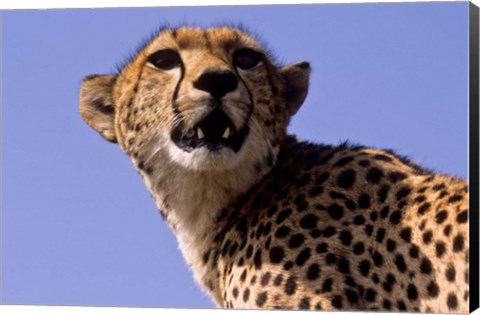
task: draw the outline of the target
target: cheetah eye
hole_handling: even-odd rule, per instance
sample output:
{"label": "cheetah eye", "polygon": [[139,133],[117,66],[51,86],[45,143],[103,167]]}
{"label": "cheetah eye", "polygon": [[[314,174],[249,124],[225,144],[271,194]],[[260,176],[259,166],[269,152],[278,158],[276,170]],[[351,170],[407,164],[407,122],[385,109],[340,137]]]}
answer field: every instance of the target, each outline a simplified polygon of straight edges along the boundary
{"label": "cheetah eye", "polygon": [[181,62],[181,58],[177,51],[170,49],[164,49],[156,52],[152,54],[148,57],[148,61],[157,68],[165,70],[169,70],[174,68],[180,66]]}
{"label": "cheetah eye", "polygon": [[258,52],[251,49],[244,48],[239,50],[235,52],[233,56],[233,60],[234,66],[238,67],[243,70],[247,70],[251,69],[257,65],[261,60],[262,62],[262,54]]}

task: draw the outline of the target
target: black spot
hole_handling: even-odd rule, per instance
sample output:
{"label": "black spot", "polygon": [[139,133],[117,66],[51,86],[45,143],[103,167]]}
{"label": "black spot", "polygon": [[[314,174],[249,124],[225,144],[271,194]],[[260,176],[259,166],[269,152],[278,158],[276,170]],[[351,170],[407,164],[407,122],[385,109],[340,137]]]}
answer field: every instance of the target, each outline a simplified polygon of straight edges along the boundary
{"label": "black spot", "polygon": [[310,214],[306,214],[300,221],[300,225],[302,228],[309,229],[315,228],[317,224],[318,218],[316,215]]}
{"label": "black spot", "polygon": [[385,230],[384,228],[379,228],[377,231],[376,240],[379,244],[380,243],[383,241],[385,234]]}
{"label": "black spot", "polygon": [[445,236],[449,236],[451,232],[452,228],[453,227],[449,224],[445,226],[444,230],[444,234]]}
{"label": "black spot", "polygon": [[455,195],[451,197],[450,197],[447,202],[450,203],[454,203],[462,200],[463,198],[463,196],[461,195]]}
{"label": "black spot", "polygon": [[420,271],[425,274],[429,274],[432,273],[432,266],[431,262],[428,258],[424,258],[421,260],[420,267]]}
{"label": "black spot", "polygon": [[236,299],[238,296],[238,288],[236,287],[234,287],[232,291],[233,297]]}
{"label": "black spot", "polygon": [[331,278],[327,278],[323,283],[322,287],[322,291],[323,293],[332,291],[332,289],[333,279]]}
{"label": "black spot", "polygon": [[431,204],[428,202],[427,202],[423,204],[418,208],[418,213],[419,215],[423,215],[424,214],[430,210]]}
{"label": "black spot", "polygon": [[356,173],[354,170],[350,169],[349,169],[340,173],[340,174],[338,177],[337,182],[338,186],[342,188],[347,189],[352,187],[354,183],[356,175]]}
{"label": "black spot", "polygon": [[407,288],[407,295],[409,299],[409,300],[413,301],[417,300],[418,296],[418,292],[416,286],[413,284],[409,284]]}
{"label": "black spot", "polygon": [[419,247],[417,245],[413,244],[410,249],[409,252],[410,257],[414,258],[418,258],[419,254]]}
{"label": "black spot", "polygon": [[289,270],[293,267],[293,263],[292,261],[288,261],[283,265],[283,269],[285,270]]}
{"label": "black spot", "polygon": [[454,238],[453,243],[453,250],[454,252],[458,252],[464,249],[464,237],[462,235],[458,235]]}
{"label": "black spot", "polygon": [[392,212],[390,216],[390,222],[395,225],[396,225],[400,222],[402,214],[400,210],[396,210]]}
{"label": "black spot", "polygon": [[392,286],[391,284],[387,282],[383,282],[382,287],[383,285],[383,289],[387,292],[391,292],[392,290]]}
{"label": "black spot", "polygon": [[289,240],[289,248],[293,249],[299,247],[304,243],[305,237],[303,234],[299,233],[292,235]]}
{"label": "black spot", "polygon": [[258,249],[255,254],[254,259],[254,264],[256,269],[260,269],[262,265],[262,254],[260,249]]}
{"label": "black spot", "polygon": [[337,259],[335,255],[331,253],[330,253],[326,255],[325,258],[326,263],[329,265],[336,263]]}
{"label": "black spot", "polygon": [[421,203],[425,201],[426,199],[427,198],[423,195],[421,195],[417,196],[414,200],[413,199],[414,203]]}
{"label": "black spot", "polygon": [[388,239],[386,243],[386,247],[388,252],[393,252],[396,248],[396,242],[394,240]]}
{"label": "black spot", "polygon": [[395,183],[399,181],[403,180],[408,176],[404,173],[400,172],[397,171],[393,171],[395,172],[391,172],[388,176],[389,180],[393,183]]}
{"label": "black spot", "polygon": [[264,286],[268,285],[269,282],[271,278],[271,273],[269,272],[267,272],[263,274],[261,278],[261,285]]}
{"label": "black spot", "polygon": [[282,274],[278,274],[275,278],[273,284],[274,282],[275,287],[276,286],[282,285],[281,284],[283,280],[283,276]]}
{"label": "black spot", "polygon": [[256,304],[258,307],[262,307],[265,303],[267,299],[267,292],[263,292],[259,294],[258,295],[256,300]]}
{"label": "black spot", "polygon": [[354,218],[353,223],[357,225],[361,225],[365,223],[365,219],[362,215],[358,215]]}
{"label": "black spot", "polygon": [[276,220],[276,223],[279,224],[281,223],[292,214],[292,210],[289,208],[288,208],[278,213]]}
{"label": "black spot", "polygon": [[453,282],[455,281],[456,275],[456,271],[454,266],[453,265],[449,265],[447,268],[446,272],[445,270],[445,275],[448,281]]}
{"label": "black spot", "polygon": [[293,295],[296,291],[297,285],[295,277],[291,276],[286,280],[286,282],[284,288],[284,292],[288,295]]}
{"label": "black spot", "polygon": [[345,202],[345,206],[350,210],[354,210],[356,209],[356,205],[355,204],[352,200],[348,199],[346,199]]}
{"label": "black spot", "polygon": [[287,236],[290,233],[291,229],[285,226],[282,226],[278,228],[275,233],[275,237],[279,238],[283,238]]}
{"label": "black spot", "polygon": [[386,299],[384,299],[383,303],[383,307],[387,310],[391,310],[391,301]]}
{"label": "black spot", "polygon": [[372,277],[372,281],[375,283],[379,283],[380,280],[379,279],[378,275],[375,273],[373,273],[371,279]]}
{"label": "black spot", "polygon": [[359,272],[364,276],[367,277],[370,271],[370,266],[371,268],[370,262],[367,260],[363,260],[359,263],[358,268]]}
{"label": "black spot", "polygon": [[355,281],[351,276],[347,276],[344,281],[345,284],[352,287],[356,287],[356,285],[357,285]]}
{"label": "black spot", "polygon": [[329,177],[330,174],[328,172],[324,172],[320,174],[317,178],[315,182],[316,185],[320,185],[326,181]]}
{"label": "black spot", "polygon": [[403,229],[402,229],[400,233],[400,237],[407,242],[410,242],[411,240],[411,228],[407,227]]}
{"label": "black spot", "polygon": [[310,299],[308,297],[304,297],[300,302],[299,305],[299,309],[303,310],[311,308],[310,307]]}
{"label": "black spot", "polygon": [[244,282],[246,278],[247,272],[247,271],[245,268],[240,277],[241,282]]}
{"label": "black spot", "polygon": [[398,302],[397,300],[397,305],[398,309],[403,311],[407,310],[405,303],[401,300],[399,300]]}
{"label": "black spot", "polygon": [[333,166],[336,167],[341,167],[349,163],[354,160],[354,157],[348,156],[350,157],[345,157],[338,160]]}
{"label": "black spot", "polygon": [[374,222],[377,220],[378,216],[378,215],[377,211],[372,211],[370,214],[370,220]]}
{"label": "black spot", "polygon": [[455,294],[454,293],[450,293],[447,298],[447,305],[450,310],[455,310],[457,308],[458,304],[457,298]]}
{"label": "black spot", "polygon": [[380,212],[380,218],[386,218],[388,215],[390,210],[388,206],[385,206]]}
{"label": "black spot", "polygon": [[370,288],[369,288],[365,291],[365,295],[364,297],[367,301],[371,302],[375,301],[377,293],[374,289]]}
{"label": "black spot", "polygon": [[346,274],[346,273],[350,273],[349,261],[346,258],[342,257],[338,260],[337,268],[338,267],[339,272]]}
{"label": "black spot", "polygon": [[328,238],[336,234],[336,228],[332,226],[330,226],[326,227],[323,231],[323,236],[326,238]]}
{"label": "black spot", "polygon": [[444,242],[439,241],[439,242],[436,243],[436,256],[439,258],[441,258],[445,252],[446,251],[446,247]]}
{"label": "black spot", "polygon": [[466,223],[468,220],[468,210],[465,210],[463,211],[458,214],[456,219],[458,223]]}
{"label": "black spot", "polygon": [[338,220],[343,217],[343,211],[344,211],[343,207],[342,207],[337,204],[331,204],[327,209],[328,212],[332,219]]}
{"label": "black spot", "polygon": [[315,263],[310,265],[307,271],[307,279],[309,279],[311,281],[316,280],[319,276],[320,272],[320,268],[318,264]]}
{"label": "black spot", "polygon": [[312,229],[310,232],[310,236],[311,234],[312,238],[317,238],[321,236],[322,235],[322,231],[319,231],[321,230],[314,228],[316,229]]}
{"label": "black spot", "polygon": [[424,232],[422,236],[424,244],[428,244],[427,245],[430,243],[431,243],[433,235],[432,231],[431,230],[427,230],[429,231]]}
{"label": "black spot", "polygon": [[382,203],[385,202],[386,198],[388,197],[388,193],[390,189],[390,186],[388,185],[382,185],[378,191],[377,196],[378,194],[378,201]]}
{"label": "black spot", "polygon": [[361,209],[366,209],[370,207],[371,206],[370,197],[369,195],[364,193],[365,194],[360,195],[359,199],[358,200],[358,204]]}
{"label": "black spot", "polygon": [[371,236],[373,232],[373,226],[369,224],[365,225],[365,231],[368,236]]}
{"label": "black spot", "polygon": [[340,239],[343,245],[348,246],[351,244],[352,238],[353,238],[351,233],[349,231],[345,230],[343,231],[341,231],[339,235],[339,239]]}
{"label": "black spot", "polygon": [[243,294],[243,301],[246,302],[248,301],[250,294],[250,292],[249,288],[246,288]]}
{"label": "black spot", "polygon": [[246,218],[244,217],[242,217],[238,222],[236,226],[236,230],[241,233],[243,234],[246,233]]}
{"label": "black spot", "polygon": [[431,281],[428,285],[427,287],[427,291],[429,295],[429,296],[434,298],[438,296],[439,292],[439,288],[437,284],[435,282]]}
{"label": "black spot", "polygon": [[386,277],[387,284],[388,283],[392,285],[396,282],[396,280],[392,273],[388,273]]}
{"label": "black spot", "polygon": [[338,309],[341,309],[342,307],[342,297],[340,295],[336,295],[332,297],[331,304],[332,306]]}
{"label": "black spot", "polygon": [[328,245],[325,243],[319,243],[316,249],[317,254],[318,253],[323,253],[327,252],[328,248]]}
{"label": "black spot", "polygon": [[266,236],[270,234],[272,223],[270,222],[268,222],[265,226],[263,233],[264,236]]}
{"label": "black spot", "polygon": [[375,266],[377,266],[377,267],[382,265],[383,263],[383,256],[377,251],[375,251],[372,255],[373,261]]}
{"label": "black spot", "polygon": [[353,304],[357,303],[359,298],[358,294],[354,291],[350,289],[345,289],[344,291],[347,298],[350,303]]}
{"label": "black spot", "polygon": [[293,201],[295,204],[297,206],[301,204],[305,201],[305,196],[304,194],[300,194],[296,196]]}
{"label": "black spot", "polygon": [[357,242],[353,247],[353,253],[356,255],[360,255],[364,253],[365,249],[364,244],[361,242]]}
{"label": "black spot", "polygon": [[312,188],[309,193],[309,197],[315,197],[319,195],[323,192],[323,188],[320,186],[316,186]]}
{"label": "black spot", "polygon": [[407,266],[405,261],[403,255],[399,254],[395,256],[395,264],[397,268],[400,272],[405,273],[407,269]]}
{"label": "black spot", "polygon": [[297,187],[301,187],[305,185],[309,182],[310,182],[310,174],[307,173],[301,176],[301,177],[297,179],[296,183],[295,183]]}
{"label": "black spot", "polygon": [[303,266],[308,259],[309,259],[311,255],[311,251],[309,248],[305,248],[297,255],[296,260],[296,264],[299,266]]}
{"label": "black spot", "polygon": [[374,159],[388,162],[394,161],[390,157],[383,154],[377,154],[373,156]]}
{"label": "black spot", "polygon": [[445,221],[448,216],[448,215],[447,211],[443,210],[439,212],[436,215],[436,222],[437,224],[441,224]]}
{"label": "black spot", "polygon": [[267,217],[270,218],[278,211],[278,207],[276,205],[272,205],[267,212]]}
{"label": "black spot", "polygon": [[445,184],[441,183],[439,184],[437,184],[432,187],[432,188],[434,191],[438,191],[446,188]]}
{"label": "black spot", "polygon": [[370,161],[366,160],[362,160],[358,162],[359,165],[364,167],[368,167],[370,165]]}
{"label": "black spot", "polygon": [[396,197],[397,201],[402,199],[406,197],[410,194],[411,190],[411,188],[409,187],[403,187],[397,192]]}
{"label": "black spot", "polygon": [[367,181],[374,184],[379,183],[383,176],[383,172],[380,169],[376,167],[373,167],[369,169],[366,176]]}
{"label": "black spot", "polygon": [[246,254],[246,258],[249,259],[253,254],[253,247],[254,246],[250,245],[247,247]]}
{"label": "black spot", "polygon": [[269,256],[271,262],[275,264],[280,263],[284,257],[285,255],[283,248],[279,246],[275,246],[270,249]]}

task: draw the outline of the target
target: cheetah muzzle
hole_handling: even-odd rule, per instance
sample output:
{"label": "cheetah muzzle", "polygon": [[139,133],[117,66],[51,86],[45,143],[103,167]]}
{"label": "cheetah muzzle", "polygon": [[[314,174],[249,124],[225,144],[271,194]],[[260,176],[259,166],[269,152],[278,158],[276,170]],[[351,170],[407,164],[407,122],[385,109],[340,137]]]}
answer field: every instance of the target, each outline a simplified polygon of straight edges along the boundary
{"label": "cheetah muzzle", "polygon": [[239,151],[248,133],[248,126],[242,127],[238,132],[232,122],[218,104],[215,109],[211,111],[208,115],[199,122],[192,128],[183,133],[184,125],[180,122],[175,126],[171,134],[172,141],[180,148],[188,152],[190,152],[196,148],[205,147],[212,151],[219,151],[222,147],[229,148],[235,152]]}
{"label": "cheetah muzzle", "polygon": [[310,64],[306,61],[279,67],[263,47],[249,34],[231,27],[201,28],[182,27],[160,31],[117,74],[88,76],[83,80],[80,96],[80,111],[85,121],[108,141],[117,143],[129,157],[144,181],[166,222],[176,235],[181,251],[196,280],[221,308],[235,308],[413,311],[430,312],[468,312],[469,302],[468,250],[469,244],[468,215],[469,199],[467,183],[461,179],[431,172],[390,151],[345,144],[336,146],[315,144],[298,140],[287,133],[288,122],[305,101],[309,87]]}

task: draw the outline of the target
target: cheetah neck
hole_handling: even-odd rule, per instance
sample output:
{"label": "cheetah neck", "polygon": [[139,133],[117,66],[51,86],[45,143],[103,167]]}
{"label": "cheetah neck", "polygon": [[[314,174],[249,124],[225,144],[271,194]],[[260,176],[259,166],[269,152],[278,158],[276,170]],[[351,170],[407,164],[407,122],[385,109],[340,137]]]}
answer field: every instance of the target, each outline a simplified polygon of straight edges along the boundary
{"label": "cheetah neck", "polygon": [[[266,167],[262,170],[255,168],[254,163],[246,161],[233,170],[213,171],[195,171],[180,167],[169,159],[168,154],[159,153],[153,162],[154,172],[149,175],[139,170],[157,205],[175,234],[181,251],[187,263],[192,270],[197,281],[204,284],[214,278],[215,270],[209,270],[202,262],[202,256],[212,245],[212,240],[217,230],[221,228],[218,224],[217,217],[222,209],[227,208],[259,181],[271,170]],[[218,293],[214,290],[213,295],[218,302],[222,299],[215,297]]]}

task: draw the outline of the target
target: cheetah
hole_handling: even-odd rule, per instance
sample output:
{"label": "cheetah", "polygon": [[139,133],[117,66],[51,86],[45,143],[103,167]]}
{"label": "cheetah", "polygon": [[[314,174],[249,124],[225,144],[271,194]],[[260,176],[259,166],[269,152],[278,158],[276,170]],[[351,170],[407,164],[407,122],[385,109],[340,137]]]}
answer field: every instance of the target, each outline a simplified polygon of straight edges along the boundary
{"label": "cheetah", "polygon": [[182,27],[161,29],[114,75],[87,75],[82,84],[80,94],[80,112],[85,122],[107,140],[117,144],[129,157],[148,188],[164,219],[176,235],[181,252],[195,279],[220,308],[413,311],[426,312],[468,312],[469,301],[468,268],[468,187],[464,180],[429,171],[390,151],[344,143],[337,146],[317,144],[298,140],[286,131],[290,118],[297,112],[308,94],[310,66],[306,61],[278,67],[272,58],[252,35],[240,28],[219,26],[210,28]]}

